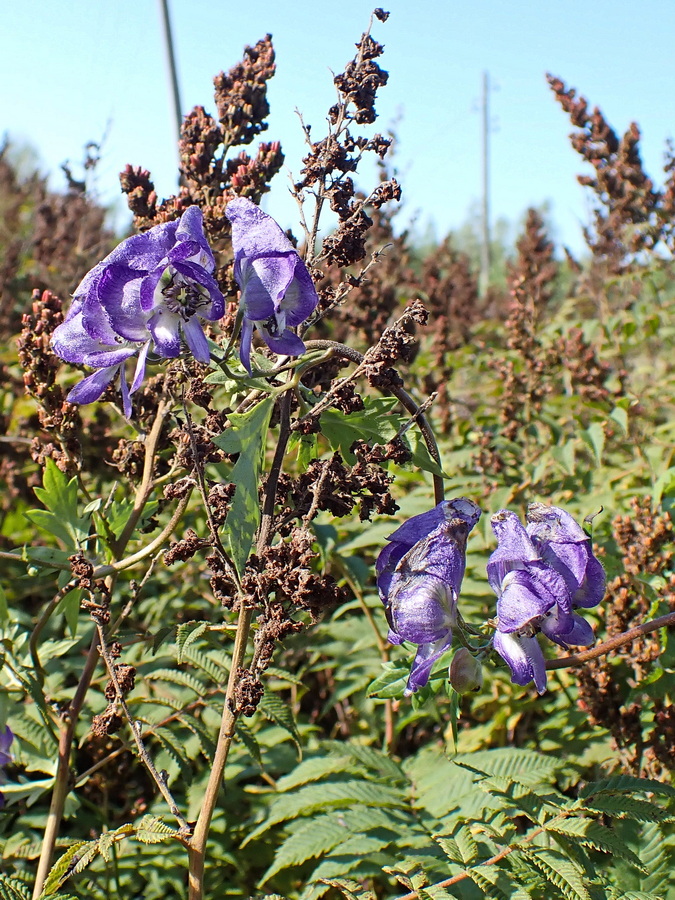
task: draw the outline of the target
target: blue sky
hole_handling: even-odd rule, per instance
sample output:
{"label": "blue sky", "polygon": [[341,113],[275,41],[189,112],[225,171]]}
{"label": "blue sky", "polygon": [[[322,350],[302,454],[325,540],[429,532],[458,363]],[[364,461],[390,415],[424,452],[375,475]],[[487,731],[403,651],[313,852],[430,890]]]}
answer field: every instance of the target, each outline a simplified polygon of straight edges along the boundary
{"label": "blue sky", "polygon": [[[385,130],[395,122],[399,140],[395,162],[404,193],[401,225],[415,218],[420,231],[432,222],[439,236],[463,224],[480,195],[480,118],[477,111],[483,70],[492,78],[491,199],[493,217],[517,219],[529,205],[549,202],[557,237],[577,251],[582,247],[581,226],[588,218],[588,201],[574,176],[585,169],[566,139],[571,127],[545,83],[546,70],[560,76],[600,107],[619,132],[635,119],[643,132],[643,155],[648,172],[659,183],[665,139],[675,135],[673,88],[675,81],[675,0],[568,0],[560,4],[533,0],[461,0],[391,0],[389,22],[375,25],[373,35],[387,47],[381,63],[391,77],[380,95],[378,129]],[[116,175],[127,162],[151,169],[160,196],[174,190],[176,165],[168,84],[157,0],[27,0],[1,4],[0,31],[4,37],[0,66],[0,130],[37,148],[45,171],[55,172],[54,186],[62,184],[57,167],[66,160],[80,161],[84,143],[106,137],[97,185],[103,203],[118,205],[118,222],[125,222]],[[277,74],[270,84],[271,124],[263,139],[280,139],[287,159],[265,206],[285,226],[298,230],[293,201],[288,196],[288,171],[298,174],[304,148],[295,109],[300,109],[318,139],[323,133],[326,111],[335,99],[331,73],[341,71],[369,18],[373,4],[364,0],[295,0],[244,4],[227,0],[170,0],[184,113],[197,103],[213,111],[212,77],[240,59],[243,47],[272,32],[277,54]]]}

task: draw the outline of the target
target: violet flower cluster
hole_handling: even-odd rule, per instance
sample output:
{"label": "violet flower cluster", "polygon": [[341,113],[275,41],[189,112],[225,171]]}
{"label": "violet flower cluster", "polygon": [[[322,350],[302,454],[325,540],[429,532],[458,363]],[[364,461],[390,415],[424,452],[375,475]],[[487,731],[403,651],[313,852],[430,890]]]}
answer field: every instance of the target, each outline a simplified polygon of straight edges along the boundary
{"label": "violet flower cluster", "polygon": [[[536,635],[540,633],[563,647],[592,644],[595,638],[590,624],[574,610],[596,606],[605,594],[605,574],[601,563],[593,556],[590,537],[565,510],[536,502],[529,507],[526,528],[513,511],[501,510],[490,519],[499,544],[487,563],[488,581],[497,594],[497,629],[491,643],[511,669],[513,683],[525,685],[533,680],[540,694],[546,690],[546,663]],[[378,589],[390,627],[388,640],[395,645],[407,641],[418,645],[406,689],[407,696],[427,684],[434,663],[450,648],[457,617],[457,603],[464,572],[467,537],[481,515],[479,508],[465,497],[443,502],[430,511],[411,518],[388,538],[389,544],[381,551],[376,564]],[[474,689],[481,684],[480,660],[464,648],[459,648],[450,670],[450,680],[457,689]]]}
{"label": "violet flower cluster", "polygon": [[[0,776],[1,778],[3,768],[10,762],[12,758],[9,752],[9,748],[15,736],[7,725],[4,730],[0,734]],[[0,809],[4,804],[4,795],[0,791]]]}
{"label": "violet flower cluster", "polygon": [[[201,320],[216,321],[224,315],[224,298],[213,276],[215,261],[203,231],[202,213],[198,206],[190,206],[178,220],[155,226],[146,232],[129,237],[88,273],[75,291],[71,307],[65,320],[54,332],[51,348],[65,361],[90,366],[96,370],[73,388],[66,398],[73,403],[85,404],[97,400],[111,383],[119,378],[125,416],[131,416],[131,396],[141,385],[149,352],[164,358],[178,357],[184,342],[194,358],[203,363],[209,362],[209,349]],[[127,379],[127,365],[136,357],[130,387]]]}
{"label": "violet flower cluster", "polygon": [[487,567],[488,581],[497,595],[497,630],[494,637],[494,647],[511,669],[513,682],[522,686],[533,680],[540,694],[546,690],[546,670],[543,652],[536,636],[539,632],[562,647],[591,645],[594,641],[594,633],[588,622],[573,610],[593,607],[601,601],[605,590],[605,574],[602,566],[592,553],[591,540],[581,526],[563,509],[534,502],[528,508],[526,528],[513,511],[501,510],[490,519],[499,544],[489,559]]}
{"label": "violet flower cluster", "polygon": [[406,641],[419,645],[412,665],[405,693],[409,695],[427,684],[433,665],[451,645],[453,627],[456,622],[457,602],[464,573],[466,544],[469,533],[480,517],[481,511],[470,499],[459,498],[451,501],[444,501],[428,512],[412,517],[387,538],[391,542],[381,551],[376,564],[378,590],[385,609],[390,628],[388,640],[395,645]]}
{"label": "violet flower cluster", "polygon": [[247,371],[252,372],[250,354],[254,327],[270,349],[277,354],[299,356],[305,352],[305,344],[292,329],[306,320],[318,305],[318,296],[309,272],[290,241],[277,223],[246,198],[236,198],[227,205],[226,214],[232,225],[232,241],[234,253],[234,276],[241,290],[241,306],[243,313],[240,349],[240,358]]}

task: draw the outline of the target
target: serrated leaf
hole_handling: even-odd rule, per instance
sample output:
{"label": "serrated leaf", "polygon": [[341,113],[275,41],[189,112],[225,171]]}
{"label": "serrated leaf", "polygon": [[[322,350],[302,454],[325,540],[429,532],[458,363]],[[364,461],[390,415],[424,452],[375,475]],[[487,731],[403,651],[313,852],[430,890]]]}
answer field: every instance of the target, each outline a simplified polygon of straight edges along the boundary
{"label": "serrated leaf", "polygon": [[299,754],[302,751],[300,737],[290,704],[283,700],[279,697],[272,694],[264,694],[258,708],[264,716],[289,733],[298,749]]}
{"label": "serrated leaf", "polygon": [[266,442],[269,422],[274,403],[274,397],[266,397],[245,414],[229,414],[230,428],[212,439],[218,447],[228,453],[238,453],[239,457],[230,474],[230,481],[237,486],[223,529],[223,537],[239,575],[243,573],[260,520],[259,479],[263,453]]}
{"label": "serrated leaf", "polygon": [[189,621],[178,626],[176,636],[176,660],[179,665],[184,661],[183,653],[184,649],[197,640],[209,627],[209,623],[205,621],[198,622],[194,621]]}
{"label": "serrated leaf", "polygon": [[31,895],[30,891],[25,883],[17,879],[0,874],[0,900],[30,900]]}
{"label": "serrated leaf", "polygon": [[189,783],[192,779],[192,769],[189,761],[185,756],[185,747],[180,744],[178,739],[174,732],[165,727],[156,727],[153,731],[153,737],[157,739],[161,744],[163,748],[177,765],[179,767],[183,780]]}
{"label": "serrated leaf", "polygon": [[313,784],[303,787],[292,793],[283,794],[274,800],[270,806],[266,820],[247,836],[245,843],[258,837],[274,825],[302,815],[310,815],[318,811],[339,807],[350,807],[361,804],[368,807],[402,809],[408,808],[407,796],[400,791],[388,786],[360,780],[349,779],[344,781]]}
{"label": "serrated leaf", "polygon": [[87,857],[93,846],[95,854],[96,850],[97,842],[79,841],[69,847],[65,853],[60,857],[52,868],[45,882],[40,899],[54,895],[69,875],[72,874],[77,864],[81,859]]}
{"label": "serrated leaf", "polygon": [[639,869],[646,871],[645,867],[641,861],[636,855],[615,832],[592,819],[579,817],[561,818],[556,817],[544,824],[547,831],[576,838],[582,843],[609,854],[618,856],[626,860]]}
{"label": "serrated leaf", "polygon": [[518,850],[540,871],[549,882],[557,887],[568,900],[590,900],[590,896],[582,881],[582,874],[578,867],[561,854],[548,849],[521,845]]}
{"label": "serrated leaf", "polygon": [[614,816],[631,819],[643,822],[662,822],[670,818],[669,813],[649,801],[625,795],[609,793],[601,794],[594,797],[586,804],[585,809],[592,811],[598,811],[608,813]]}
{"label": "serrated leaf", "polygon": [[358,882],[350,879],[338,878],[340,879],[321,879],[322,882],[335,888],[341,892],[348,900],[376,900],[376,895],[371,891]]}
{"label": "serrated leaf", "polygon": [[326,816],[312,819],[283,842],[276,852],[274,861],[260,880],[261,886],[282,869],[301,864],[309,859],[324,855],[344,841],[350,834],[345,825],[338,816]]}
{"label": "serrated leaf", "polygon": [[579,790],[579,798],[585,798],[607,792],[648,792],[675,797],[675,788],[668,784],[652,779],[646,779],[625,775],[621,775],[586,784]]}
{"label": "serrated leaf", "polygon": [[514,882],[505,870],[494,866],[482,866],[468,869],[469,878],[484,892],[484,897],[496,900],[525,900],[531,896],[523,887]]}
{"label": "serrated leaf", "polygon": [[237,736],[245,746],[251,756],[259,766],[263,766],[261,750],[257,740],[255,736],[240,718],[236,725],[236,732]]}
{"label": "serrated leaf", "polygon": [[162,822],[159,818],[149,815],[145,815],[139,824],[135,829],[135,838],[145,844],[156,844],[168,841],[178,837],[179,832]]}
{"label": "serrated leaf", "polygon": [[321,430],[330,443],[333,450],[338,450],[349,465],[355,465],[356,458],[349,448],[358,440],[363,440],[372,444],[376,443],[385,444],[392,440],[398,432],[398,418],[391,415],[399,402],[394,397],[365,397],[364,402],[364,410],[346,414],[336,409],[329,409],[323,412],[320,418]]}
{"label": "serrated leaf", "polygon": [[344,756],[337,758],[320,756],[306,759],[299,763],[289,774],[282,777],[277,781],[277,791],[285,792],[319,780],[333,774],[349,772],[349,757]]}

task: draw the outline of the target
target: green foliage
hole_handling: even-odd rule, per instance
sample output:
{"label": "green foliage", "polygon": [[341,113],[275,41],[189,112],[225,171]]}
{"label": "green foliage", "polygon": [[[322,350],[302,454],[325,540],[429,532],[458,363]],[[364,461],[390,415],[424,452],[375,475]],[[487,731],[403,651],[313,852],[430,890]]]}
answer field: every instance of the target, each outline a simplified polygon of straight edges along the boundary
{"label": "green foliage", "polygon": [[229,418],[231,427],[215,438],[214,443],[227,453],[240,454],[230,474],[230,481],[236,485],[235,497],[225,525],[224,536],[232,558],[239,574],[243,572],[260,519],[259,494],[259,480],[263,452],[266,442],[268,425],[274,402],[273,397],[267,397],[244,414],[232,414]]}

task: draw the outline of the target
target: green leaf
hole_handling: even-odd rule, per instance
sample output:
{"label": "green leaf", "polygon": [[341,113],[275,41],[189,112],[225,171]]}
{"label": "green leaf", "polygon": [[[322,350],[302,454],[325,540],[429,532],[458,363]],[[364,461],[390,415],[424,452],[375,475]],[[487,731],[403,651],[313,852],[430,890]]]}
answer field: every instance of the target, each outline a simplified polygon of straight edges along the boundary
{"label": "green leaf", "polygon": [[619,794],[607,793],[598,795],[587,802],[585,809],[592,811],[598,811],[622,818],[632,819],[637,821],[657,823],[662,822],[670,818],[669,813],[665,810],[646,800]]}
{"label": "green leaf", "polygon": [[97,841],[78,841],[69,847],[67,851],[60,857],[52,868],[46,880],[39,900],[54,895],[69,876],[75,872],[76,868],[83,859],[90,861],[97,852]]}
{"label": "green leaf", "polygon": [[598,422],[593,422],[588,428],[580,431],[580,436],[594,454],[597,465],[602,465],[602,459],[605,443],[605,433],[602,424]]}
{"label": "green leaf", "polygon": [[349,900],[376,900],[376,895],[371,891],[358,882],[350,879],[337,878],[335,879],[322,879],[323,883],[332,886],[338,890]]}
{"label": "green leaf", "polygon": [[243,721],[239,719],[236,725],[236,735],[242,742],[251,756],[259,766],[263,766],[261,750],[257,740],[255,736]]}
{"label": "green leaf", "polygon": [[406,433],[405,438],[408,442],[412,453],[412,460],[413,464],[422,470],[446,479],[450,477],[433,458],[421,433],[416,429],[412,429]]}
{"label": "green leaf", "polygon": [[155,844],[168,841],[178,837],[179,833],[174,829],[168,826],[158,818],[151,815],[145,815],[139,824],[135,829],[135,835],[136,839],[145,844]]}
{"label": "green leaf", "polygon": [[579,790],[579,798],[585,799],[601,793],[612,792],[649,792],[671,797],[675,797],[675,788],[668,784],[652,779],[647,779],[631,776],[621,775],[586,784]]}
{"label": "green leaf", "polygon": [[358,440],[363,440],[372,444],[376,443],[385,444],[392,440],[398,432],[399,419],[391,414],[398,405],[398,399],[391,397],[379,397],[375,398],[365,397],[364,402],[364,409],[347,415],[336,409],[327,409],[320,416],[321,430],[328,440],[333,450],[338,450],[349,465],[355,465],[356,458],[349,448]]}
{"label": "green leaf", "polygon": [[60,471],[52,459],[48,458],[43,476],[43,487],[34,489],[35,494],[47,510],[32,510],[25,513],[26,517],[34,524],[62,540],[66,547],[73,550],[78,549],[87,538],[90,516],[80,517],[77,508],[77,478],[67,479],[66,475]]}
{"label": "green leaf", "polygon": [[0,900],[30,900],[31,894],[26,884],[19,880],[0,874]]}
{"label": "green leaf", "polygon": [[343,821],[339,816],[330,815],[322,817],[313,818],[291,836],[278,848],[274,861],[262,877],[260,886],[282,869],[302,864],[309,859],[324,855],[344,841],[350,834]]}
{"label": "green leaf", "polygon": [[6,625],[9,620],[9,612],[6,595],[2,585],[0,585],[0,627]]}
{"label": "green leaf", "polygon": [[548,881],[559,889],[567,900],[590,900],[590,895],[583,883],[581,870],[560,853],[547,849],[521,845],[519,849],[523,854],[544,876]]}
{"label": "green leaf", "polygon": [[616,406],[610,414],[610,418],[619,425],[624,435],[628,435],[628,414],[626,409],[619,406]]}
{"label": "green leaf", "polygon": [[184,661],[184,650],[208,629],[209,623],[205,621],[195,622],[197,621],[189,621],[178,626],[176,637],[176,660],[179,665]]}
{"label": "green leaf", "polygon": [[230,481],[236,485],[234,497],[223,530],[223,537],[239,575],[243,573],[260,520],[259,479],[269,422],[274,404],[274,397],[267,397],[244,414],[230,414],[229,419],[232,426],[212,440],[218,447],[228,453],[238,453],[239,457],[230,474]]}
{"label": "green leaf", "polygon": [[275,695],[266,693],[262,698],[258,708],[264,716],[289,733],[298,749],[299,755],[302,751],[300,737],[290,704],[279,697]]}
{"label": "green leaf", "polygon": [[409,675],[409,663],[401,661],[383,663],[383,672],[368,686],[368,696],[382,699],[399,698],[403,697]]}
{"label": "green leaf", "polygon": [[292,793],[283,794],[272,802],[266,820],[247,836],[245,844],[262,834],[275,824],[296,818],[301,815],[309,815],[318,811],[327,811],[335,807],[345,807],[349,809],[356,805],[372,806],[378,808],[406,809],[408,805],[408,799],[402,792],[385,785],[351,779],[338,782],[327,782],[308,785]]}
{"label": "green leaf", "polygon": [[576,838],[583,844],[612,855],[625,859],[632,865],[646,872],[645,867],[639,858],[615,832],[592,819],[579,817],[565,818],[556,817],[546,823],[545,828],[550,832]]}

